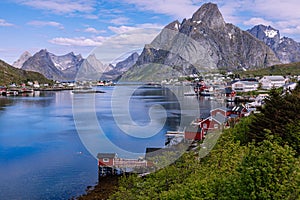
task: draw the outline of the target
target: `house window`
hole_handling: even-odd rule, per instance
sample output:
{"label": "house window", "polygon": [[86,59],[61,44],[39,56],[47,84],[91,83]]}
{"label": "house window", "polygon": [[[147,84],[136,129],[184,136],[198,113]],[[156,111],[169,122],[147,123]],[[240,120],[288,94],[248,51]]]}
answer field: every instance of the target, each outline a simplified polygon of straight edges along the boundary
{"label": "house window", "polygon": [[203,125],[203,128],[207,128],[207,124],[205,122]]}
{"label": "house window", "polygon": [[109,159],[107,158],[103,158],[103,162],[109,162]]}
{"label": "house window", "polygon": [[219,128],[218,124],[214,124],[214,128],[217,129]]}

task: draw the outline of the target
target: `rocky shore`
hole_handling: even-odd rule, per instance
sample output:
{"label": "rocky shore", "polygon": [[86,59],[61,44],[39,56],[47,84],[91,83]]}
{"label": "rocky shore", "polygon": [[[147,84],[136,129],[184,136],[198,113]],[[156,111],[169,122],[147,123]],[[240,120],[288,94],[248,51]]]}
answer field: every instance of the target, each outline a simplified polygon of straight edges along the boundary
{"label": "rocky shore", "polygon": [[78,200],[105,200],[109,198],[109,196],[113,194],[118,188],[118,181],[119,177],[117,176],[109,176],[105,177],[102,177],[98,184],[96,186],[87,188],[87,193],[76,198]]}

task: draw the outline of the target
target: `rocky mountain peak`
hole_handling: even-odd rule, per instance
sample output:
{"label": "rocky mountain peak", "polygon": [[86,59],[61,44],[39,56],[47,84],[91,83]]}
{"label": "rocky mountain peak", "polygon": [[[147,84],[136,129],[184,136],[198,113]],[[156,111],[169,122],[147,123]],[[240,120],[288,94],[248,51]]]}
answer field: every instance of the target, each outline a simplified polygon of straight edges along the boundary
{"label": "rocky mountain peak", "polygon": [[176,20],[172,22],[166,26],[164,27],[171,30],[178,31],[180,29],[181,25],[179,21],[177,20]]}
{"label": "rocky mountain peak", "polygon": [[217,5],[212,3],[205,3],[207,4],[203,4],[193,15],[191,20],[194,22],[198,22],[199,23],[201,22],[207,25],[208,27],[213,28],[224,27],[226,23],[225,22],[221,13],[219,10]]}
{"label": "rocky mountain peak", "polygon": [[266,26],[261,24],[259,25],[257,25],[252,28],[253,29],[248,30],[251,34],[258,38],[264,39],[265,38],[273,38],[277,39],[276,38],[280,39],[280,35],[279,30],[276,29],[270,26]]}
{"label": "rocky mountain peak", "polygon": [[[145,46],[135,65],[122,76],[123,80],[153,81],[158,80],[168,79],[179,76],[197,73],[214,71],[219,69],[234,70],[242,68],[248,69],[257,68],[261,68],[280,63],[274,52],[266,45],[261,41],[255,38],[248,33],[233,25],[225,22],[216,4],[210,3],[202,5],[193,15],[191,19],[184,19],[180,25],[178,21],[174,21],[166,26],[154,40],[150,44]],[[177,24],[180,29],[177,31]]]}
{"label": "rocky mountain peak", "polygon": [[261,24],[253,27],[252,29],[248,30],[248,32],[252,34],[255,37],[262,41],[273,50],[282,63],[299,62],[300,60],[300,44],[293,40],[293,39],[285,37],[280,38],[280,31],[270,26],[266,26]]}
{"label": "rocky mountain peak", "polygon": [[16,61],[11,65],[17,68],[21,68],[26,61],[32,56],[28,51],[25,51],[20,57],[20,58]]}
{"label": "rocky mountain peak", "polygon": [[49,53],[47,49],[42,49],[38,52],[36,53],[40,54],[44,54]]}

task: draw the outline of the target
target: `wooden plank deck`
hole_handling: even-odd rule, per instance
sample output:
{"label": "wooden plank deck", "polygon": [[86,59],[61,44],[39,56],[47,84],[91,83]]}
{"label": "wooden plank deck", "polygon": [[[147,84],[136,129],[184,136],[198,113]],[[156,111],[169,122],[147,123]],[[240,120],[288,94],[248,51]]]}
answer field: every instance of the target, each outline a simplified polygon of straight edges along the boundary
{"label": "wooden plank deck", "polygon": [[147,167],[147,161],[145,160],[129,159],[124,159],[118,158],[114,160],[114,167],[119,168],[126,168],[143,167]]}

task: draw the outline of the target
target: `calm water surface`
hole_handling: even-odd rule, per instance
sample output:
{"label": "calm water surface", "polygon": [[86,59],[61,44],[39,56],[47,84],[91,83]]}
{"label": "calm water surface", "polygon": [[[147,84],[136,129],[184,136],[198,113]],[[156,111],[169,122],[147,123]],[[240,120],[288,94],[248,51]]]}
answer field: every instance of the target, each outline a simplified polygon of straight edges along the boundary
{"label": "calm water surface", "polygon": [[[86,186],[97,184],[97,160],[89,152],[82,143],[76,130],[72,109],[72,102],[73,94],[69,91],[62,91],[60,92],[41,92],[39,96],[31,97],[0,97],[0,199],[68,199],[79,195],[85,192]],[[127,151],[131,151],[142,154],[144,153],[146,147],[162,147],[165,141],[164,134],[167,130],[176,130],[180,121],[180,114],[179,110],[195,101],[194,97],[190,97],[179,100],[175,96],[160,88],[141,88],[134,93],[129,103],[130,111],[133,119],[140,125],[147,124],[149,120],[148,109],[155,104],[160,104],[166,109],[168,116],[167,121],[164,125],[159,133],[152,137],[143,140],[123,134],[114,121],[111,110],[111,95],[114,87],[99,88],[107,93],[92,95],[95,100],[95,111],[100,125],[103,129],[107,137],[116,145]],[[187,122],[196,116],[189,111],[189,106],[187,106],[186,118]],[[202,101],[200,106],[202,110],[208,109],[211,104],[207,101]],[[91,98],[89,95],[81,94],[79,100],[84,102],[87,98]],[[185,103],[179,102],[183,99]]]}

